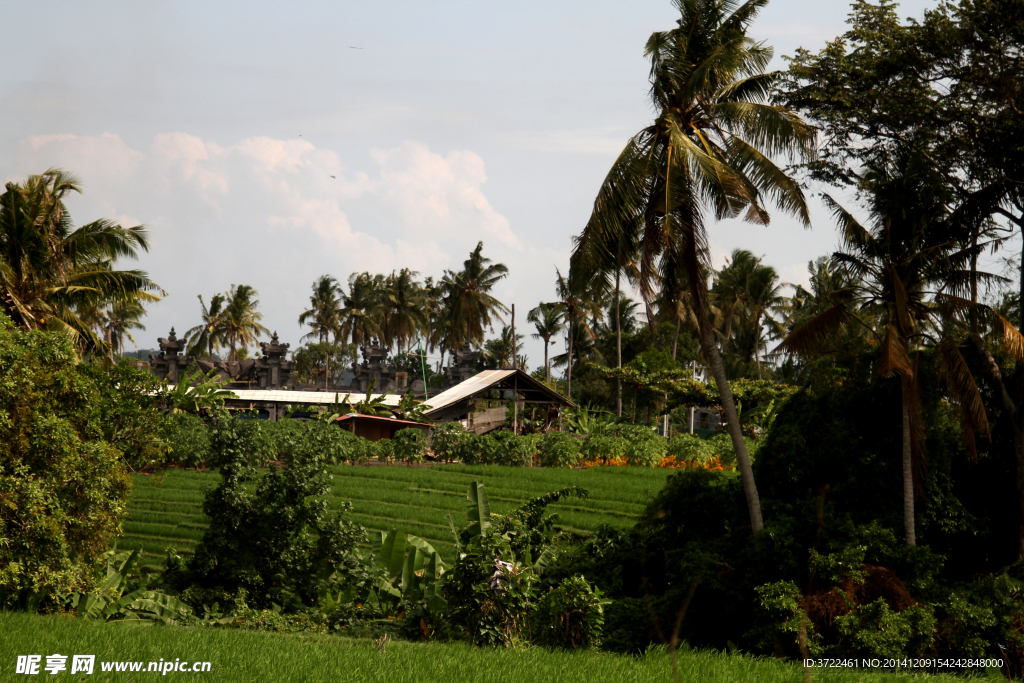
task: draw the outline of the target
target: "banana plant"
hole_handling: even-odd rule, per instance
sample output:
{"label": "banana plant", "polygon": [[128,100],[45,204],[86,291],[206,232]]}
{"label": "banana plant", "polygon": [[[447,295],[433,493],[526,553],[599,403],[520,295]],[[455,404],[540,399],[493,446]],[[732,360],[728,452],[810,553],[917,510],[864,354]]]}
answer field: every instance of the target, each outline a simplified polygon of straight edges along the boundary
{"label": "banana plant", "polygon": [[467,517],[470,524],[468,529],[470,538],[486,538],[492,527],[489,503],[484,484],[474,481],[469,486],[467,497],[469,504],[467,510]]}
{"label": "banana plant", "polygon": [[444,566],[437,551],[426,541],[416,536],[410,535],[399,529],[393,529],[388,532],[377,532],[373,534],[371,556],[373,564],[380,573],[373,596],[381,606],[396,609],[403,603],[412,603],[423,601],[432,612],[441,612],[446,605],[443,595],[443,580]]}
{"label": "banana plant", "polygon": [[[125,554],[108,553],[105,572],[98,582],[97,590],[89,593],[76,592],[58,595],[82,618],[109,621],[117,620],[136,621],[145,624],[176,624],[188,618],[191,611],[189,607],[174,597],[154,591],[140,589],[124,595],[131,572],[138,560],[140,550],[135,550],[125,558]],[[117,560],[124,558],[116,569]]]}

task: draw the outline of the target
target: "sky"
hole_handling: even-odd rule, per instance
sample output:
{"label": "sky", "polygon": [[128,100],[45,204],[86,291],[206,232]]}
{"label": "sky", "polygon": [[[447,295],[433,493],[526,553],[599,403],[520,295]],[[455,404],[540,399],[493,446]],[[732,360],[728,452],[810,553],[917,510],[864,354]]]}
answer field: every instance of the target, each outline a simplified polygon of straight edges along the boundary
{"label": "sky", "polygon": [[[257,288],[264,324],[296,348],[304,331],[297,322],[316,277],[328,273],[343,282],[355,271],[388,273],[406,267],[435,278],[458,267],[480,240],[487,256],[508,266],[510,273],[494,290],[500,301],[517,306],[517,331],[523,330],[528,309],[553,298],[556,267],[566,273],[572,239],[586,224],[599,185],[628,138],[651,122],[644,43],[653,31],[671,29],[678,14],[669,0],[516,2],[438,0],[434,2],[101,2],[4,3],[6,33],[0,45],[0,181],[9,182],[58,166],[81,177],[83,192],[66,202],[77,225],[104,217],[150,229],[151,247],[138,263],[169,295],[149,308],[145,330],[134,335],[138,348],[150,348],[174,326],[179,333],[201,322],[199,301],[239,283]],[[712,260],[718,268],[733,249],[746,247],[776,268],[784,282],[806,282],[806,263],[836,247],[836,231],[815,197],[810,230],[779,213],[767,228],[734,221],[709,226]],[[849,4],[833,0],[772,0],[749,33],[775,48],[774,69],[799,47],[818,50],[844,31]],[[920,17],[933,0],[912,0],[900,4],[900,16]],[[526,338],[530,367],[543,365],[543,343]]]}

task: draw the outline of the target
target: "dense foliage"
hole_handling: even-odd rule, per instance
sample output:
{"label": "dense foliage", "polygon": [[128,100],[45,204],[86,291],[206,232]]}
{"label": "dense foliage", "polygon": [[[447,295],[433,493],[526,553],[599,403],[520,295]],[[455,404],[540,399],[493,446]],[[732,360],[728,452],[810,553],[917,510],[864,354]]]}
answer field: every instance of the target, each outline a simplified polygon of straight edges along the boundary
{"label": "dense foliage", "polygon": [[[131,485],[122,451],[104,438],[107,433],[120,438],[124,447],[146,449],[138,442],[130,418],[126,430],[104,422],[106,391],[93,372],[80,368],[70,341],[60,334],[18,331],[0,315],[0,598],[5,602],[19,599],[24,593],[48,590],[66,591],[89,588],[93,581],[92,567],[109,546],[120,529]],[[112,411],[115,421],[134,410],[119,404]]]}

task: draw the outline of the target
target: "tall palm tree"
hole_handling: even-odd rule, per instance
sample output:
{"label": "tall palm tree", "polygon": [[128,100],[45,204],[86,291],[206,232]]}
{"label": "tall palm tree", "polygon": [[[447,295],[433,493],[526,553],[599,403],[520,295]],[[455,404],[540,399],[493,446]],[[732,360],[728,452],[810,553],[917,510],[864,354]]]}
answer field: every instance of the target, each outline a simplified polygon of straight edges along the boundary
{"label": "tall palm tree", "polygon": [[551,383],[551,378],[549,355],[549,348],[552,339],[562,328],[563,324],[561,307],[557,304],[549,303],[542,303],[528,312],[527,321],[535,326],[536,332],[530,336],[544,341],[544,361],[546,382]]}
{"label": "tall palm tree", "polygon": [[685,271],[698,319],[703,349],[720,394],[741,475],[753,532],[763,529],[759,499],[729,385],[708,316],[706,283],[700,275],[710,264],[705,219],[743,216],[746,221],[767,225],[766,199],[809,225],[809,215],[801,187],[770,159],[785,154],[812,155],[814,131],[792,111],[765,102],[777,75],[765,72],[773,51],[747,36],[747,28],[768,0],[750,0],[738,6],[734,0],[674,0],[680,12],[677,29],[652,34],[644,51],[651,62],[650,97],[657,114],[655,121],[632,138],[615,161],[598,194],[585,232],[604,233],[607,242],[620,230],[637,230],[640,247],[640,290],[646,304],[653,300],[656,277]]}
{"label": "tall palm tree", "polygon": [[202,323],[186,331],[185,337],[187,344],[187,354],[199,357],[205,356],[212,359],[214,351],[218,349],[227,341],[224,332],[223,318],[226,312],[227,297],[223,294],[217,293],[212,296],[208,308],[203,300],[202,295],[198,295],[202,311]]}
{"label": "tall palm tree", "polygon": [[227,294],[227,303],[222,320],[222,328],[229,345],[229,360],[238,360],[238,346],[247,347],[256,342],[258,335],[270,333],[268,329],[261,324],[262,314],[258,312],[259,301],[255,298],[259,294],[253,287],[246,285],[232,285],[230,290]]}
{"label": "tall palm tree", "polygon": [[104,329],[106,340],[109,346],[109,357],[112,362],[115,354],[121,354],[123,350],[125,337],[135,345],[135,341],[131,334],[132,329],[145,331],[145,326],[140,322],[140,318],[147,312],[141,302],[137,300],[114,302],[104,314]]}
{"label": "tall palm tree", "polygon": [[404,268],[397,273],[393,273],[386,278],[380,301],[380,308],[383,321],[384,343],[389,347],[394,345],[399,354],[408,349],[413,339],[428,328],[427,313],[422,288],[416,279],[420,273]]}
{"label": "tall palm tree", "polygon": [[310,308],[302,312],[297,320],[300,325],[310,324],[311,330],[303,339],[317,339],[321,342],[326,342],[332,332],[337,338],[341,325],[341,288],[333,277],[326,275],[322,275],[314,282],[312,289],[313,293],[310,297]]}
{"label": "tall palm tree", "polygon": [[579,348],[575,355],[573,346],[583,339],[592,340],[595,335],[588,324],[588,316],[600,311],[600,303],[587,294],[582,275],[579,271],[571,272],[569,277],[564,277],[556,267],[556,288],[557,304],[561,309],[562,315],[567,327],[567,350],[564,356],[566,362],[567,394],[571,401],[572,375],[573,360],[579,356]]}
{"label": "tall palm tree", "polygon": [[137,259],[139,250],[148,251],[147,230],[142,226],[125,228],[105,218],[75,228],[63,201],[69,194],[81,192],[79,179],[61,169],[50,169],[43,174],[30,176],[22,183],[7,183],[0,197],[0,310],[18,325],[30,329],[46,329],[66,334],[81,348],[106,350],[104,343],[78,312],[119,302],[156,301],[166,294],[141,270],[114,270],[115,261],[122,258]]}
{"label": "tall palm tree", "polygon": [[852,304],[876,310],[882,334],[875,333],[879,348],[877,373],[881,377],[901,377],[903,498],[905,541],[910,547],[916,544],[914,501],[914,462],[923,456],[924,437],[918,390],[916,361],[911,357],[915,348],[930,340],[937,341],[954,402],[963,408],[962,417],[967,417],[975,427],[988,434],[988,423],[979,391],[956,345],[948,339],[937,340],[936,316],[942,311],[934,300],[963,292],[975,276],[965,266],[969,259],[948,236],[950,194],[926,158],[903,149],[892,159],[872,161],[859,184],[868,198],[871,222],[867,228],[826,194],[825,198],[840,226],[844,250],[833,253],[832,263],[846,270],[853,296],[837,299],[836,303],[791,332],[779,348],[796,353],[813,353],[826,345],[843,325],[856,324]]}
{"label": "tall palm tree", "polygon": [[353,345],[358,346],[367,344],[371,338],[383,336],[377,321],[378,295],[382,283],[368,272],[362,273],[353,273],[349,278],[349,291],[343,298],[343,307],[341,311],[341,338],[350,338]]}
{"label": "tall palm tree", "polygon": [[483,242],[479,242],[459,272],[445,271],[441,285],[444,292],[444,312],[448,336],[442,345],[449,351],[464,344],[483,344],[485,329],[493,326],[492,317],[502,321],[501,314],[509,312],[507,307],[489,293],[495,285],[508,274],[508,269],[503,263],[497,263],[482,255]]}
{"label": "tall palm tree", "polygon": [[782,285],[774,268],[770,266],[759,263],[748,282],[744,297],[744,302],[748,313],[753,319],[755,363],[757,368],[758,379],[762,379],[760,359],[762,324],[769,313],[775,313],[784,302],[782,294]]}

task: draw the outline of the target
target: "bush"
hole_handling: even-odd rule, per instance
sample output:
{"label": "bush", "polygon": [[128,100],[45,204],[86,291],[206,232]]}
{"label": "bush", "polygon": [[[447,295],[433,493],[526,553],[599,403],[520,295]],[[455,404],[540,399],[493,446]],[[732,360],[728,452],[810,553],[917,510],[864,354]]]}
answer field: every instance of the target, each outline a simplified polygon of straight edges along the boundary
{"label": "bush", "polygon": [[333,423],[317,420],[282,419],[276,422],[263,422],[263,429],[269,433],[273,440],[280,460],[290,462],[293,453],[297,450],[305,452],[309,451],[319,453],[328,463],[335,464],[350,461],[355,458],[359,437]]}
{"label": "bush", "polygon": [[171,413],[165,415],[159,425],[159,436],[168,448],[168,462],[194,467],[205,463],[210,459],[210,455],[208,427],[202,419],[194,415],[186,413]]}
{"label": "bush", "polygon": [[629,445],[627,441],[621,437],[609,436],[599,434],[590,436],[580,445],[580,453],[584,461],[589,463],[596,462],[606,463],[613,459],[623,458]]}
{"label": "bush", "polygon": [[406,428],[395,432],[392,439],[394,457],[408,463],[419,463],[423,461],[427,446],[427,439],[422,429],[415,428]]}
{"label": "bush", "polygon": [[667,452],[666,440],[658,435],[653,429],[640,425],[616,425],[613,430],[615,435],[621,437],[626,443],[626,448],[623,455],[630,466],[657,467],[665,457]]}
{"label": "bush", "polygon": [[93,381],[97,389],[97,395],[91,403],[98,416],[96,421],[106,442],[118,449],[131,468],[136,469],[159,466],[165,462],[167,449],[159,437],[159,428],[163,413],[157,406],[160,381],[150,373],[125,365],[105,367],[83,363],[78,365],[78,370]]}
{"label": "bush", "polygon": [[467,433],[459,422],[436,423],[432,429],[430,447],[435,458],[449,462],[458,457],[460,443],[467,437]]}
{"label": "bush", "polygon": [[715,448],[710,442],[695,435],[687,434],[673,436],[667,443],[667,454],[679,461],[695,462],[704,465],[716,457]]}
{"label": "bush", "polygon": [[539,437],[534,435],[518,436],[508,431],[497,431],[492,436],[494,447],[488,454],[493,458],[492,462],[480,463],[484,464],[493,464],[518,467],[527,467],[532,465],[534,454],[536,453]]}
{"label": "bush", "polygon": [[556,588],[543,595],[538,601],[533,622],[534,640],[537,644],[553,648],[572,649],[586,649],[595,648],[600,644],[604,622],[602,593],[598,588],[592,586],[581,576],[576,575],[565,580]]}
{"label": "bush", "polygon": [[67,338],[59,334],[17,330],[0,314],[0,606],[24,600],[27,594],[47,590],[66,592],[90,590],[94,585],[93,568],[120,530],[132,484],[121,452],[104,439],[102,392],[94,379],[95,371],[77,365],[75,353]]}
{"label": "bush", "polygon": [[314,604],[321,589],[333,573],[345,574],[358,570],[357,545],[365,539],[364,529],[342,518],[351,505],[330,512],[325,498],[330,491],[326,457],[315,447],[316,439],[299,440],[290,450],[288,466],[272,468],[262,476],[254,465],[267,464],[275,452],[272,440],[257,420],[224,420],[211,431],[212,460],[220,466],[222,478],[220,485],[207,493],[202,509],[211,522],[186,565],[170,560],[166,580],[179,590],[192,586],[234,593],[245,590],[253,606],[260,610],[276,605],[291,609]]}
{"label": "bush", "polygon": [[548,432],[541,440],[539,450],[539,457],[541,465],[545,467],[570,467],[575,465],[579,462],[580,454],[580,441],[569,434],[562,432]]}

